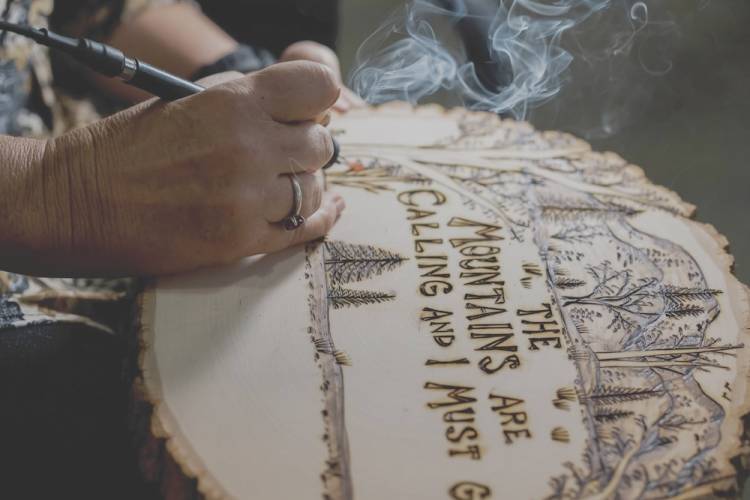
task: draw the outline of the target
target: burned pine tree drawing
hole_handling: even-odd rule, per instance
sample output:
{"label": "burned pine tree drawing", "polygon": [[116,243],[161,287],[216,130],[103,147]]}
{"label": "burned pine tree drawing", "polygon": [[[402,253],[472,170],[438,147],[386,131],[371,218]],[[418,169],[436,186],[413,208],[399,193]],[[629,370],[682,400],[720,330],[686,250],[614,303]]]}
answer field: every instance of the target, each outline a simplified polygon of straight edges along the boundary
{"label": "burned pine tree drawing", "polygon": [[346,284],[366,280],[394,270],[407,260],[402,255],[374,246],[353,244],[337,241],[326,241],[324,245],[326,278],[328,283],[328,294],[329,304],[335,309],[350,307],[357,307],[369,304],[377,304],[393,300],[396,296],[391,292],[354,289],[341,287]]}
{"label": "burned pine tree drawing", "polygon": [[357,282],[380,275],[385,272],[392,271],[404,262],[406,258],[384,249],[369,245],[363,245],[351,244],[338,241],[326,241],[324,245],[326,254],[325,264],[328,280],[331,285],[341,285],[353,282]]}
{"label": "burned pine tree drawing", "polygon": [[357,307],[369,304],[381,303],[393,300],[395,298],[395,294],[387,292],[382,292],[362,290],[357,290],[337,288],[330,288],[328,294],[329,304],[335,309],[350,307]]}
{"label": "burned pine tree drawing", "polygon": [[[606,260],[599,265],[588,267],[588,273],[593,278],[594,286],[591,292],[582,296],[563,295],[563,306],[578,305],[595,305],[610,309],[614,317],[609,327],[616,329],[632,325],[637,318],[647,318],[663,314],[673,318],[679,318],[685,316],[697,316],[705,311],[702,305],[690,302],[699,301],[708,301],[722,291],[700,287],[677,287],[669,285],[663,286],[653,277],[634,278],[630,269],[614,270],[610,261]],[[557,288],[575,288],[586,284],[583,280],[573,279],[562,276],[556,278],[554,283]]]}

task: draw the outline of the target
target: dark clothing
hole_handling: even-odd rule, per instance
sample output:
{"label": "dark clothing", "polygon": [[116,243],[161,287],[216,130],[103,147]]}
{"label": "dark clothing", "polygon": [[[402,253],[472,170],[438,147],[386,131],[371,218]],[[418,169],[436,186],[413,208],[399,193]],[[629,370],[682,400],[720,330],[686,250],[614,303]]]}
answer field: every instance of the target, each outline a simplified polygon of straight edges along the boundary
{"label": "dark clothing", "polygon": [[266,48],[278,57],[285,48],[296,41],[305,40],[313,40],[335,49],[338,19],[338,0],[198,0],[204,12],[238,41],[251,45]]}

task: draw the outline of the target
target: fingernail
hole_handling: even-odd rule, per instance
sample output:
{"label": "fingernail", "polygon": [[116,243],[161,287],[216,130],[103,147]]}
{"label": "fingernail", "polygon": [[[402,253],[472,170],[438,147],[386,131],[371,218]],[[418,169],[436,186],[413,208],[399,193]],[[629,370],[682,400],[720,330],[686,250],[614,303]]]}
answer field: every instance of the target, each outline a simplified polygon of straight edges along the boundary
{"label": "fingernail", "polygon": [[333,153],[332,157],[327,164],[322,167],[323,170],[326,170],[335,164],[339,161],[340,151],[340,146],[336,140],[336,139],[332,137]]}
{"label": "fingernail", "polygon": [[345,201],[342,197],[338,196],[336,196],[335,198],[334,196],[334,201],[339,212],[342,212],[346,206],[346,202]]}

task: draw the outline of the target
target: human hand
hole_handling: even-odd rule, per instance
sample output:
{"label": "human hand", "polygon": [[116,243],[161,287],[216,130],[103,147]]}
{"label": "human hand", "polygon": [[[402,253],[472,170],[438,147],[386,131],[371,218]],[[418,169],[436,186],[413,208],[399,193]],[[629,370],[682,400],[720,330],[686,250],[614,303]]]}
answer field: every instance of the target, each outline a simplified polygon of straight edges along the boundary
{"label": "human hand", "polygon": [[335,104],[334,109],[341,112],[345,112],[352,108],[364,106],[365,102],[356,94],[351,90],[343,86],[339,61],[337,55],[329,47],[312,41],[301,41],[293,44],[286,48],[280,57],[280,61],[306,60],[320,63],[330,68],[336,76],[338,82],[342,87],[341,95]]}
{"label": "human hand", "polygon": [[[345,205],[339,196],[324,193],[320,175],[314,175],[333,155],[332,139],[327,129],[318,123],[340,96],[338,81],[332,71],[320,64],[303,61],[278,64],[247,76],[221,74],[210,78],[216,85],[199,94],[173,102],[151,100],[96,123],[49,141],[35,183],[40,190],[35,220],[26,223],[43,229],[31,239],[37,255],[44,253],[47,266],[34,265],[25,271],[60,275],[169,274],[205,266],[230,262],[249,255],[270,252],[324,236],[331,228]],[[288,216],[293,204],[290,174],[296,175],[302,187],[302,214],[308,220],[297,230],[287,231],[277,222]]]}

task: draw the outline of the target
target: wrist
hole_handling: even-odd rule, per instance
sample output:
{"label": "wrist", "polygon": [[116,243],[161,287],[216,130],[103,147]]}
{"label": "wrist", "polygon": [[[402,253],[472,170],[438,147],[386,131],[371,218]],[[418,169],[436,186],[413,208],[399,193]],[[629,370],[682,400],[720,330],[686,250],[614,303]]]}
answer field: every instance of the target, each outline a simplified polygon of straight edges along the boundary
{"label": "wrist", "polygon": [[97,201],[103,199],[111,187],[101,166],[113,164],[114,156],[107,144],[106,126],[102,121],[86,127],[74,130],[57,137],[47,140],[39,174],[40,194],[44,201],[46,216],[45,239],[60,255],[75,259],[82,258],[93,249],[102,247],[103,234],[95,227],[94,220],[106,217],[102,212],[106,208]]}
{"label": "wrist", "polygon": [[46,252],[45,235],[46,215],[49,211],[41,191],[46,180],[42,175],[48,140],[0,136],[0,156],[3,165],[0,169],[0,242],[0,269],[19,271],[31,271],[40,253]]}

